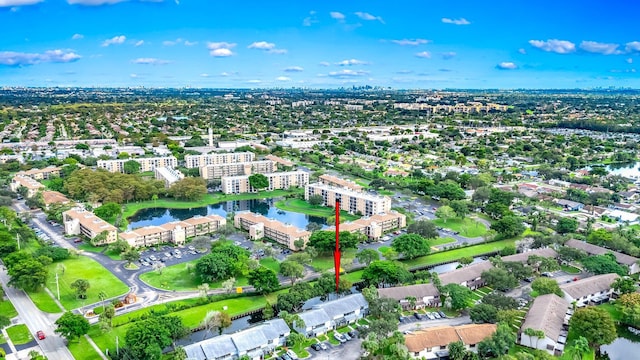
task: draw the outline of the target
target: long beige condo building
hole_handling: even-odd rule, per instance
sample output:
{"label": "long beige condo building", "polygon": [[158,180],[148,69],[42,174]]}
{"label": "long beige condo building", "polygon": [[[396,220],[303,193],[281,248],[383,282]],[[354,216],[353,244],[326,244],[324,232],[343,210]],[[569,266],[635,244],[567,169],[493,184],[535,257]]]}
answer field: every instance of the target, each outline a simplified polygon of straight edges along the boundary
{"label": "long beige condo building", "polygon": [[360,192],[362,191],[362,187],[354,182],[349,180],[342,179],[338,177],[326,174],[319,176],[319,181],[320,183],[336,187],[345,188]]}
{"label": "long beige condo building", "polygon": [[264,238],[269,238],[287,247],[292,250],[299,250],[295,245],[295,241],[303,239],[305,246],[311,236],[311,232],[303,230],[289,224],[285,224],[277,220],[270,219],[258,214],[247,212],[244,212],[235,214],[234,223],[234,227],[249,231],[249,237],[253,240]]}
{"label": "long beige condo building", "polygon": [[159,226],[149,226],[135,229],[119,234],[120,238],[126,241],[131,247],[139,247],[150,246],[161,243],[165,243],[184,244],[187,238],[209,234],[216,231],[226,224],[226,219],[218,215],[213,214],[206,216],[198,216],[181,221],[170,222]]}
{"label": "long beige condo building", "polygon": [[337,187],[320,183],[306,185],[305,194],[305,200],[309,201],[309,196],[318,195],[322,196],[324,206],[335,207],[336,200],[340,200],[340,208],[352,214],[360,214],[364,216],[371,216],[377,214],[388,213],[391,209],[391,199],[387,196],[380,196],[356,191],[346,188]]}
{"label": "long beige condo building", "polygon": [[176,168],[178,164],[177,159],[172,156],[167,157],[138,158],[129,159],[107,160],[99,160],[96,167],[104,169],[110,172],[117,172],[124,173],[124,165],[127,161],[132,160],[138,162],[140,165],[140,172],[154,171],[157,167],[167,167]]}
{"label": "long beige condo building", "polygon": [[107,233],[106,239],[98,243],[95,245],[100,245],[112,243],[117,241],[117,228],[90,212],[80,208],[74,208],[63,213],[63,221],[65,233],[71,235],[83,235],[90,239],[93,239],[101,233],[106,231]]}
{"label": "long beige condo building", "polygon": [[[393,210],[388,213],[383,213],[361,218],[350,222],[340,223],[340,231],[347,231],[351,233],[361,233],[367,236],[369,239],[376,240],[380,239],[384,234],[392,230],[406,227],[406,216]],[[335,225],[326,229],[329,230],[335,230]]]}
{"label": "long beige condo building", "polygon": [[238,152],[236,153],[220,153],[197,155],[185,155],[185,168],[200,168],[208,165],[227,164],[255,161],[255,154],[251,152]]}
{"label": "long beige condo building", "polygon": [[[301,187],[307,185],[309,182],[309,173],[302,171],[293,171],[289,172],[267,173],[262,174],[267,177],[269,181],[269,186],[264,190],[288,189],[292,187]],[[249,184],[249,175],[243,175],[241,176],[235,176],[223,177],[221,180],[222,192],[226,194],[236,194],[253,192],[257,191]]]}
{"label": "long beige condo building", "polygon": [[217,164],[207,165],[200,168],[200,175],[206,180],[216,179],[228,176],[250,175],[256,173],[272,173],[276,171],[277,167],[275,162],[270,160],[263,160],[261,161],[256,161],[233,163]]}

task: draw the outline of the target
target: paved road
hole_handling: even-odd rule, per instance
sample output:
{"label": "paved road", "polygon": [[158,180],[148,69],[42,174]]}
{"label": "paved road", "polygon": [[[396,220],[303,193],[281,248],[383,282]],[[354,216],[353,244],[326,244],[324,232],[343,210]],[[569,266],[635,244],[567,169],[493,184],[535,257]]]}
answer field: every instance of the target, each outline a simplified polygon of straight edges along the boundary
{"label": "paved road", "polygon": [[54,332],[55,327],[54,322],[61,314],[45,314],[38,309],[24,291],[15,289],[8,286],[9,277],[4,266],[0,272],[0,280],[6,290],[6,295],[13,304],[19,315],[19,317],[26,325],[34,338],[37,331],[42,330],[46,335],[46,339],[42,340],[36,340],[41,348],[45,356],[51,359],[73,360],[74,358],[65,345],[64,339]]}

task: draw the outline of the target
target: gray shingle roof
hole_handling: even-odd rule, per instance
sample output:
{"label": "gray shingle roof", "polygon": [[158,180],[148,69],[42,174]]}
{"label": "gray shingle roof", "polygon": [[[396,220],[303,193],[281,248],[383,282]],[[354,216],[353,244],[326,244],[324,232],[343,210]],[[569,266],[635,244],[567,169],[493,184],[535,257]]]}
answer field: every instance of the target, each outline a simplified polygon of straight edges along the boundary
{"label": "gray shingle roof", "polygon": [[314,327],[318,325],[324,324],[330,321],[331,319],[325,311],[324,309],[313,309],[301,313],[299,316],[307,327]]}
{"label": "gray shingle roof", "polygon": [[590,277],[569,283],[560,285],[561,290],[562,290],[574,299],[578,299],[584,296],[599,293],[599,292],[611,289],[612,283],[620,276],[617,274],[604,274]]}
{"label": "gray shingle roof", "polygon": [[580,249],[585,251],[591,255],[600,255],[608,253],[612,253],[615,257],[618,263],[623,264],[630,266],[639,261],[639,259],[622,253],[607,249],[606,248],[591,244],[581,241],[574,239],[566,241],[565,246]]}
{"label": "gray shingle roof", "polygon": [[534,255],[549,258],[557,258],[558,254],[554,249],[548,248],[541,248],[543,249],[538,249],[521,253],[516,254],[502,257],[501,259],[506,262],[517,262],[526,263],[529,257]]}
{"label": "gray shingle roof", "polygon": [[459,284],[473,280],[477,278],[481,277],[482,272],[488,270],[494,266],[488,261],[477,263],[465,267],[441,274],[440,275],[440,280],[442,285],[445,285],[453,283]]}
{"label": "gray shingle roof", "polygon": [[190,360],[206,360],[206,357],[200,345],[200,343],[194,343],[196,344],[191,344],[183,347],[187,355],[187,359]]}
{"label": "gray shingle roof", "polygon": [[378,289],[378,293],[381,298],[391,298],[397,300],[402,300],[408,297],[414,297],[417,299],[421,299],[425,297],[432,296],[440,296],[438,291],[433,284],[429,283],[430,284],[421,284],[405,286],[394,287],[386,288],[382,288]]}
{"label": "gray shingle roof", "polygon": [[222,335],[199,343],[207,359],[214,359],[225,356],[237,354],[236,348],[232,340],[231,336],[227,335]]}
{"label": "gray shingle roof", "polygon": [[332,319],[357,310],[368,306],[366,300],[362,294],[354,294],[331,301],[316,305],[315,308],[321,309],[325,311],[328,316]]}
{"label": "gray shingle roof", "polygon": [[545,335],[555,341],[557,341],[562,329],[565,316],[569,306],[568,302],[554,294],[548,294],[537,297],[534,301],[526,316],[525,320],[520,329],[523,331],[528,328],[544,331]]}
{"label": "gray shingle roof", "polygon": [[291,330],[283,319],[278,318],[265,322],[262,327],[265,334],[269,333],[268,338],[275,338],[281,335],[289,334]]}
{"label": "gray shingle roof", "polygon": [[268,340],[264,334],[262,330],[262,326],[257,326],[259,327],[254,327],[232,334],[231,337],[235,346],[239,352],[245,352],[262,346],[268,344]]}

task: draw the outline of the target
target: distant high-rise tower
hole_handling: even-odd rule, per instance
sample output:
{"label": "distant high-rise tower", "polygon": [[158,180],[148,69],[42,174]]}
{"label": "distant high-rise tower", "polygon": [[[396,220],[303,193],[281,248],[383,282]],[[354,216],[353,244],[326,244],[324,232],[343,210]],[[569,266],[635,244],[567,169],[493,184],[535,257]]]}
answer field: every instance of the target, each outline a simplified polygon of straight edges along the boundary
{"label": "distant high-rise tower", "polygon": [[213,134],[212,129],[210,126],[208,129],[208,133],[209,147],[213,147],[214,146],[213,139]]}

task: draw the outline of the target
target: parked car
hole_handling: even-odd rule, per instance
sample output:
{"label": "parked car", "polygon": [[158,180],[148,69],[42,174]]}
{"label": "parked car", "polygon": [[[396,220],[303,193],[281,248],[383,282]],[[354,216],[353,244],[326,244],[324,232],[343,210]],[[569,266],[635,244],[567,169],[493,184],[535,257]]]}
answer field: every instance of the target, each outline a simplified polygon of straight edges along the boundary
{"label": "parked car", "polygon": [[357,331],[349,331],[347,334],[352,338],[356,338],[358,334]]}
{"label": "parked car", "polygon": [[347,334],[349,333],[343,333],[342,336],[348,341],[352,340],[351,336],[349,335]]}
{"label": "parked car", "polygon": [[335,334],[334,332],[334,338],[341,343],[346,343],[347,340],[342,336],[342,334],[336,332]]}
{"label": "parked car", "polygon": [[434,320],[435,319],[435,315],[434,317],[433,313],[427,313],[427,317],[431,320]]}
{"label": "parked car", "polygon": [[298,358],[297,354],[293,351],[289,349],[286,353],[291,359],[295,360],[299,359]]}
{"label": "parked car", "polygon": [[40,340],[44,340],[46,337],[43,331],[42,330],[38,330],[36,334],[38,339]]}
{"label": "parked car", "polygon": [[436,312],[431,313],[433,314],[433,315],[436,319],[440,319],[442,317]]}
{"label": "parked car", "polygon": [[311,344],[310,348],[311,347],[313,350],[318,351],[321,349],[320,344],[316,343],[312,344]]}
{"label": "parked car", "polygon": [[319,344],[320,348],[323,350],[327,350],[328,348],[328,346],[323,342]]}
{"label": "parked car", "polygon": [[446,314],[444,312],[440,311],[438,311],[438,313],[441,317],[442,318],[444,319],[447,318]]}
{"label": "parked car", "polygon": [[420,314],[416,312],[415,311],[413,315],[416,319],[420,320],[421,318]]}
{"label": "parked car", "polygon": [[74,243],[79,243],[83,242],[83,240],[79,238],[78,238],[74,240]]}

